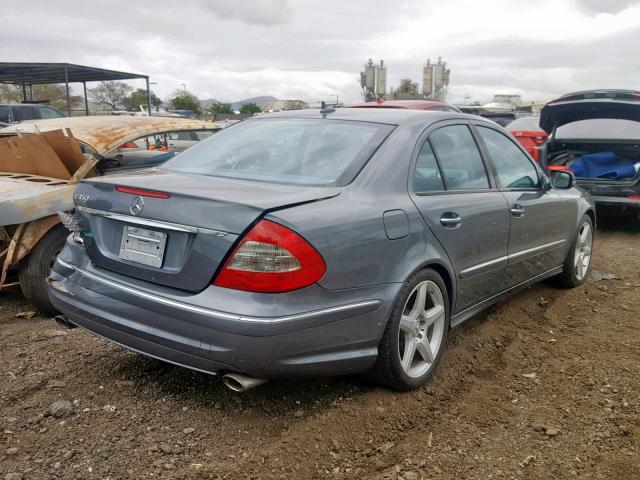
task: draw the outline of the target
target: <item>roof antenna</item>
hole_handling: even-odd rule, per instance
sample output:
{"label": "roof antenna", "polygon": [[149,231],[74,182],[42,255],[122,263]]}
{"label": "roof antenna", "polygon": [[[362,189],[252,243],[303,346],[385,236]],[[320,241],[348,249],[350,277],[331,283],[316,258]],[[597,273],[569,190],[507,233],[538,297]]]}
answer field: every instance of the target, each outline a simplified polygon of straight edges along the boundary
{"label": "roof antenna", "polygon": [[321,102],[321,106],[320,113],[322,114],[323,118],[326,118],[327,114],[335,112],[336,109],[332,106],[327,106],[326,102],[324,100],[322,101]]}

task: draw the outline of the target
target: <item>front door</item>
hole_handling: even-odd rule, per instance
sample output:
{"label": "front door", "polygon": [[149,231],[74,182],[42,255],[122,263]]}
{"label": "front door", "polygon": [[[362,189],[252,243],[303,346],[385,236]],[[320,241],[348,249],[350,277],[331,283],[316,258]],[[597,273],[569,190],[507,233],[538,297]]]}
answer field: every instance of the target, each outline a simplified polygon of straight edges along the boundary
{"label": "front door", "polygon": [[562,264],[573,235],[572,229],[577,215],[576,204],[570,199],[562,197],[543,180],[543,175],[525,152],[509,137],[496,129],[477,123],[476,128],[495,169],[496,177],[502,193],[508,204],[511,223],[508,252],[508,263],[505,273],[503,287],[509,288],[552,270]]}
{"label": "front door", "polygon": [[412,197],[425,222],[447,253],[457,276],[457,299],[453,313],[458,313],[500,291],[507,262],[510,216],[505,198],[496,188],[488,174],[476,143],[468,125],[453,124],[440,127],[430,133],[419,150],[413,177]]}

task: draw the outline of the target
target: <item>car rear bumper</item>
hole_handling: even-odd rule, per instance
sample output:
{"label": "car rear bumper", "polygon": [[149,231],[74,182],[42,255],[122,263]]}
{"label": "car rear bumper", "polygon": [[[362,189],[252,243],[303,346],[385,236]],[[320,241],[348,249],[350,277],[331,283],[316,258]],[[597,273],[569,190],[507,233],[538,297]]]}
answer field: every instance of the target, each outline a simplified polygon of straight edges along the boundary
{"label": "car rear bumper", "polygon": [[[70,242],[55,262],[49,283],[49,293],[53,304],[73,323],[99,336],[130,349],[174,364],[209,373],[234,371],[261,378],[350,374],[367,371],[375,362],[379,340],[384,330],[391,306],[402,284],[392,284],[336,291],[327,291],[316,285],[302,291],[274,295],[241,292],[212,286],[197,294],[186,294],[138,281],[134,284],[119,275],[92,267],[81,247]],[[318,298],[322,305],[305,302],[306,308],[293,297],[296,292],[298,297]],[[254,315],[262,310],[266,316]]]}

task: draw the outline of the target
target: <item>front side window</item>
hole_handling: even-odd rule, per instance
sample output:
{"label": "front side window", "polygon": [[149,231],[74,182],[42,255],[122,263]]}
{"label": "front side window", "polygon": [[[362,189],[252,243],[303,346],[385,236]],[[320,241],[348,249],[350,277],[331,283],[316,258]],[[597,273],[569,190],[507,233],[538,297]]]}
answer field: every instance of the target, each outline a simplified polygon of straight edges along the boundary
{"label": "front side window", "polygon": [[485,127],[479,127],[478,129],[496,169],[497,174],[500,184],[503,188],[516,189],[525,189],[538,188],[540,182],[537,170],[530,159],[508,138],[503,134],[495,130]]}
{"label": "front side window", "polygon": [[44,106],[39,108],[40,118],[44,119],[57,118],[63,118],[64,116],[57,110],[53,108]]}
{"label": "front side window", "polygon": [[440,163],[444,177],[444,182],[448,190],[488,189],[490,185],[482,158],[469,128],[465,125],[453,125],[440,128],[430,135],[430,141]]}
{"label": "front side window", "polygon": [[280,118],[264,118],[245,121],[224,129],[192,147],[175,159],[166,163],[163,168],[182,172],[268,182],[307,185],[345,185],[351,181],[393,128],[392,126],[373,123],[324,119]]}
{"label": "front side window", "polygon": [[413,182],[413,190],[418,193],[444,191],[444,185],[436,159],[431,146],[427,140],[420,149],[417,159]]}

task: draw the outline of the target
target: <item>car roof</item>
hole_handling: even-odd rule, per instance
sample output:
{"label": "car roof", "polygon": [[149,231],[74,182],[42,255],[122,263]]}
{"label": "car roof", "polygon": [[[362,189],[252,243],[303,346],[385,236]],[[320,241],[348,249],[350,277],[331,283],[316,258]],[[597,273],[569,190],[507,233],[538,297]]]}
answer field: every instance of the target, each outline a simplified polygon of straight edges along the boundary
{"label": "car roof", "polygon": [[435,107],[441,107],[448,106],[447,104],[439,101],[421,100],[393,100],[395,101],[372,102],[360,103],[346,106],[345,108],[392,108],[405,109],[424,110]]}
{"label": "car roof", "polygon": [[323,114],[320,109],[314,109],[294,110],[277,112],[260,115],[245,121],[250,121],[254,119],[271,118],[327,118],[337,120],[357,121],[398,125],[421,119],[426,123],[431,123],[442,120],[459,118],[468,120],[473,119],[478,120],[477,116],[453,112],[416,110],[393,108],[338,108]]}
{"label": "car roof", "polygon": [[13,135],[28,133],[35,134],[41,132],[69,129],[74,137],[90,147],[100,155],[105,155],[124,143],[128,141],[160,133],[179,131],[213,130],[221,128],[217,123],[176,117],[144,116],[79,116],[27,121],[0,129],[0,136]]}
{"label": "car roof", "polygon": [[0,103],[0,106],[22,107],[44,106],[48,107],[52,107],[50,104],[46,103]]}

